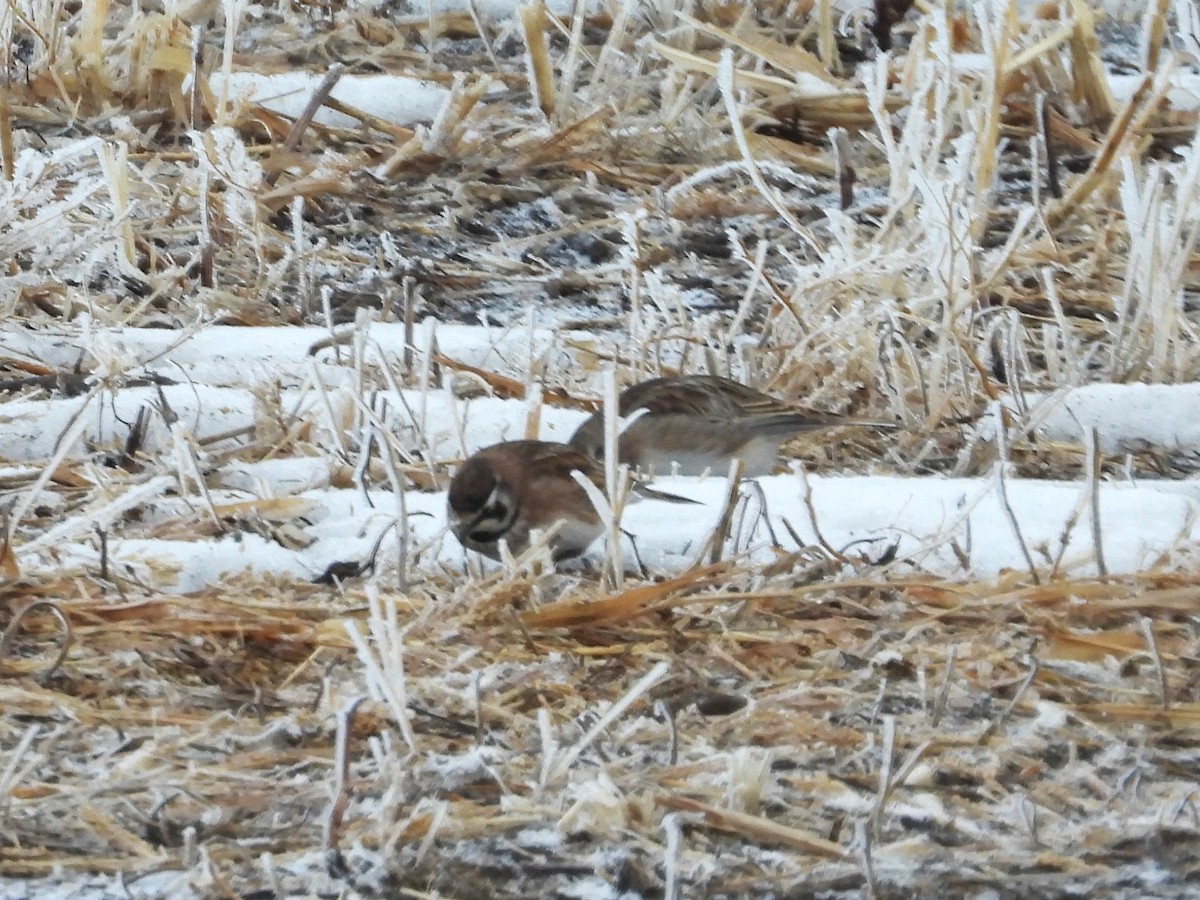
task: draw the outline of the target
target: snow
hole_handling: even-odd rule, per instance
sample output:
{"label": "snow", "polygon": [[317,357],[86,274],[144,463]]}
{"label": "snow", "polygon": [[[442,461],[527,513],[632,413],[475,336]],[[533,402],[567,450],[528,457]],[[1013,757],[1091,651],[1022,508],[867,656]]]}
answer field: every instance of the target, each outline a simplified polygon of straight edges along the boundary
{"label": "snow", "polygon": [[[400,557],[393,526],[403,515],[408,565],[463,567],[465,552],[447,532],[444,493],[408,489],[401,500],[377,480],[359,488],[345,484],[368,426],[354,376],[361,363],[395,365],[405,349],[403,326],[378,323],[354,335],[354,341],[313,351],[330,333],[320,328],[205,328],[187,337],[154,329],[91,330],[87,338],[10,330],[9,351],[65,366],[89,355],[124,364],[130,374],[172,377],[180,384],[128,387],[61,399],[31,397],[0,406],[0,458],[16,464],[8,474],[36,471],[58,451],[70,459],[90,448],[118,453],[140,409],[150,410],[143,450],[171,461],[167,474],[125,480],[87,470],[99,487],[96,497],[16,549],[22,567],[97,566],[100,552],[93,531],[115,526],[127,510],[140,504],[142,533],[126,527],[109,537],[110,564],[145,582],[182,594],[200,590],[217,578],[256,577],[315,578],[334,562],[365,561],[382,536],[380,564],[385,571]],[[797,468],[742,484],[728,551],[764,563],[784,553],[823,541],[836,552],[867,561],[894,558],[905,568],[949,577],[989,577],[1034,566],[1062,574],[1087,575],[1098,572],[1089,487],[1082,483],[1017,479],[805,474]],[[1173,450],[1200,447],[1200,385],[1108,385],[1025,398],[1042,433],[1053,440],[1079,442],[1082,428],[1097,427],[1105,452],[1151,447]],[[525,436],[531,403],[495,397],[460,398],[439,384],[374,394],[370,407],[412,459],[452,461],[497,441]],[[1138,572],[1197,540],[1197,481],[1103,482],[1099,487],[1100,553],[1112,573]],[[656,487],[697,501],[694,505],[636,498],[624,510],[625,560],[641,559],[652,571],[676,573],[698,562],[721,515],[728,489],[724,476],[657,478]],[[558,356],[563,336],[543,329],[498,330],[462,325],[436,328],[439,352],[472,365],[518,374]],[[237,432],[263,423],[265,388],[289,385],[274,396],[285,418],[307,424],[312,450],[258,462],[226,461],[211,471],[205,496],[196,492],[189,459],[206,466]],[[288,545],[253,534],[194,534],[195,524],[211,520],[216,513],[291,522],[295,538]],[[586,413],[545,406],[537,417],[539,438],[565,441]],[[417,327],[413,342],[418,360],[433,341],[433,328]],[[295,507],[269,504],[294,497]]]}
{"label": "snow", "polygon": [[[437,84],[409,77],[383,74],[357,75],[343,74],[330,94],[334,100],[382,120],[401,125],[432,122],[450,91]],[[299,117],[324,78],[322,74],[298,71],[282,73],[231,72],[228,78],[218,71],[210,77],[210,87],[216,96],[258,104],[274,112],[294,118]],[[316,113],[314,120],[321,124],[343,128],[354,128],[362,125],[359,120],[323,106]]]}
{"label": "snow", "polygon": [[[987,577],[1027,566],[1017,537],[992,480],[811,476],[812,501],[821,533],[837,550],[879,557],[893,544],[899,557],[935,574]],[[252,534],[202,540],[125,539],[109,542],[110,560],[165,588],[185,594],[239,573],[314,578],[333,562],[365,559],[396,515],[396,499],[384,491],[320,489],[298,495],[314,503],[307,532],[312,544],[292,551]],[[1196,539],[1197,503],[1189,498],[1141,487],[1104,485],[1100,492],[1104,556],[1110,573],[1139,571],[1183,542]],[[629,505],[623,523],[645,565],[656,571],[679,571],[694,563],[721,515],[726,486],[721,479],[672,478],[659,480],[664,489],[702,501],[694,508],[647,498]],[[1085,510],[1070,529],[1068,523],[1085,502],[1081,486],[1010,480],[1006,486],[1009,503],[1035,564],[1044,569],[1061,556],[1060,573],[1095,574],[1095,555]],[[409,554],[460,567],[465,553],[445,532],[444,494],[407,493]],[[794,474],[759,479],[767,503],[767,516],[784,551],[799,549],[783,524],[785,519],[807,544],[816,540],[803,500],[802,483]],[[766,562],[775,557],[761,519],[738,541],[751,558]],[[57,546],[57,565],[73,554],[78,562],[95,566],[99,550],[88,545],[66,548]],[[965,555],[966,572],[951,542]],[[383,560],[394,558],[395,549],[384,549]],[[80,535],[90,532],[80,523]]]}
{"label": "snow", "polygon": [[[299,385],[309,377],[313,363],[317,364],[323,377],[348,378],[347,361],[353,359],[356,341],[361,340],[369,361],[397,362],[406,347],[405,327],[398,323],[373,323],[361,336],[351,328],[334,331],[317,327],[242,327],[213,325],[195,329],[190,333],[149,327],[91,331],[82,323],[67,333],[9,330],[5,335],[5,354],[24,357],[67,371],[92,361],[113,361],[128,373],[155,374],[181,381],[190,380],[220,387],[237,387],[278,382],[285,387]],[[417,355],[424,354],[436,343],[442,353],[471,366],[500,370],[519,368],[549,352],[553,336],[549,329],[521,327],[506,329],[440,323],[430,320],[416,325],[411,345]]]}
{"label": "snow", "polygon": [[1079,387],[1056,394],[1030,394],[1026,402],[1040,422],[1039,431],[1052,440],[1084,443],[1089,429],[1096,429],[1101,451],[1108,454],[1132,452],[1154,447],[1170,451],[1200,451],[1200,384],[1120,384],[1098,383]]}
{"label": "snow", "polygon": [[[398,497],[365,457],[376,428],[390,440],[410,471],[454,461],[492,442],[526,436],[532,422],[541,438],[564,441],[585,414],[525,400],[464,396],[449,366],[432,364],[433,348],[449,358],[530,383],[578,385],[590,375],[567,348],[574,336],[548,327],[420,324],[411,338],[399,323],[376,323],[357,328],[232,328],[202,324],[172,329],[104,328],[76,316],[69,334],[4,327],[3,356],[50,369],[96,373],[81,395],[31,391],[0,406],[0,474],[17,560],[24,574],[99,569],[101,529],[111,570],[158,590],[187,595],[239,579],[313,579],[337,561],[365,561],[378,544],[380,575],[391,576],[402,540],[410,576],[463,572],[467,555],[446,530],[445,491],[410,488]],[[1104,480],[1095,495],[1088,483],[1003,477],[952,478],[804,471],[797,464],[740,486],[727,553],[750,563],[778,562],[781,554],[820,543],[853,560],[886,562],[894,570],[960,578],[993,578],[1011,570],[1094,575],[1102,555],[1109,573],[1141,571],[1196,544],[1200,480]],[[1200,385],[1098,384],[1013,400],[1042,439],[1078,445],[1094,428],[1104,453],[1200,452]],[[95,137],[50,155],[24,149],[17,160],[9,251],[45,246],[38,265],[11,277],[12,284],[50,270],[69,283],[86,283],[75,255],[111,252],[112,237],[76,239],[57,220],[87,201],[124,222],[126,205],[95,186],[67,195],[37,197],[39,166],[68,165],[108,147]],[[639,499],[626,509],[624,560],[641,559],[654,574],[680,572],[703,560],[730,488],[718,472],[703,478],[660,478],[657,487],[698,501],[694,506]],[[345,74],[332,93],[339,102],[397,126],[434,122],[450,94],[442,85],[408,76]],[[572,834],[621,834],[630,816],[620,787],[603,777],[572,782],[557,828],[530,826],[517,833],[514,844],[527,850],[554,849]],[[213,92],[298,117],[321,82],[321,73],[211,75]],[[754,809],[772,778],[769,751],[743,747],[729,753],[727,805]],[[107,897],[116,889],[110,877],[71,876],[67,884],[0,879],[0,896]],[[471,744],[463,754],[421,760],[449,791],[489,770],[494,749]],[[194,872],[163,871],[116,884],[130,897],[190,896],[199,892]],[[890,800],[887,815],[940,823],[956,817],[940,792],[909,791]],[[916,838],[875,847],[875,865],[899,883],[929,859]],[[476,9],[487,19],[513,19],[511,0],[430,0],[438,11]],[[869,815],[876,798],[838,781],[824,807]],[[558,893],[583,898],[627,897],[598,874],[578,876]],[[1035,697],[1030,735],[1063,727],[1070,707]],[[1200,106],[1200,75],[1174,73],[1168,101],[1179,110]],[[503,793],[498,802],[544,819],[545,796]],[[212,162],[227,185],[226,214],[239,228],[238,193],[254,193]],[[132,460],[112,468],[140,416],[148,427]],[[293,870],[329,871],[325,853],[283,860]],[[1141,79],[1112,73],[1109,84],[1119,103],[1129,98]],[[360,128],[358,119],[322,107],[315,121],[336,127]],[[42,474],[64,477],[66,468],[74,480],[61,492],[30,485]],[[981,842],[995,837],[964,816],[953,828]],[[1113,769],[1127,769],[1132,743],[1113,741]],[[933,784],[932,770],[922,762],[905,782],[908,788]],[[1023,830],[1025,794],[1016,792],[1009,829]],[[1148,816],[1122,823],[1133,835],[1162,825]],[[1141,875],[1148,886],[1175,877],[1155,864]],[[1052,666],[1095,676],[1100,664],[1069,662]],[[718,865],[717,856],[687,860],[688,848],[671,865]],[[476,690],[489,690],[502,668],[483,669]],[[211,131],[214,152],[244,149]],[[870,9],[866,0],[837,0],[842,12]],[[381,369],[403,390],[374,390]],[[221,825],[223,811],[210,806],[200,821]],[[252,440],[261,445],[248,462],[236,452]],[[549,0],[552,12],[568,13],[572,0]],[[135,752],[117,766],[133,767],[148,758]],[[575,663],[547,654],[546,669]],[[885,649],[871,659],[881,666],[894,651]],[[415,358],[414,371],[403,371],[406,350]],[[1065,846],[1051,827],[1049,848]],[[289,528],[268,536],[262,523]],[[643,726],[626,721],[614,733]]]}
{"label": "snow", "polygon": [[[93,445],[114,442],[120,433],[127,433],[143,405],[166,409],[187,424],[197,437],[253,425],[254,399],[250,391],[207,387],[197,391],[188,385],[162,387],[161,393],[152,388],[133,388],[104,396],[83,396],[63,399],[12,401],[0,408],[0,426],[5,434],[4,447],[0,452],[6,459],[30,461],[49,457],[60,445],[60,437],[78,420],[82,426],[79,435],[68,450],[72,455],[82,449],[83,444]],[[156,439],[152,437],[148,447],[157,450],[167,437],[163,428]]]}
{"label": "snow", "polygon": [[[1176,72],[1171,77],[1166,95],[1167,104],[1178,110],[1195,110],[1200,108],[1200,73],[1190,72]],[[1126,102],[1131,99],[1144,79],[1139,75],[1123,75],[1109,73],[1108,78],[1113,97],[1119,102]]]}
{"label": "snow", "polygon": [[[1177,110],[1194,110],[1200,107],[1200,73],[1185,71],[1177,71],[1170,74],[1166,95],[1167,104]],[[1142,84],[1143,76],[1106,72],[1111,94],[1116,102],[1123,103],[1131,99]],[[985,53],[955,53],[952,58],[953,68],[959,71],[984,73],[990,71],[993,64]]]}
{"label": "snow", "polygon": [[[380,120],[402,126],[434,122],[451,91],[436,83],[403,75],[387,74],[343,74],[332,90],[331,97],[338,102]],[[210,75],[209,86],[216,96],[259,105],[278,114],[294,118],[300,117],[325,75],[301,71],[265,73],[251,71],[217,72]],[[1177,109],[1190,110],[1200,107],[1200,73],[1183,71],[1172,73],[1167,94],[1168,103]],[[1142,82],[1141,75],[1107,73],[1111,94],[1117,102],[1129,101]],[[361,127],[361,120],[323,105],[314,115],[314,122],[343,129]],[[955,69],[987,72],[992,64],[984,53],[956,53],[952,61]],[[510,0],[485,0],[476,6],[483,18],[493,20],[511,17],[513,6]],[[839,4],[843,20],[867,14],[870,4],[856,0]],[[828,83],[802,73],[796,79],[800,87],[820,94],[828,90]],[[467,0],[432,0],[436,11],[469,11]],[[574,6],[570,0],[553,0],[546,5],[553,14],[568,15]]]}

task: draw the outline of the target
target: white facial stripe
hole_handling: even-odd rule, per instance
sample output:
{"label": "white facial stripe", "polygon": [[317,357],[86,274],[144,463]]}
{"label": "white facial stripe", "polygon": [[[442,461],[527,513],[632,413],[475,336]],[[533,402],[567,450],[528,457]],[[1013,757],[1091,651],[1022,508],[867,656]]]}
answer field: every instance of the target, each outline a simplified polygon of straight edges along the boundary
{"label": "white facial stripe", "polygon": [[502,482],[494,488],[477,516],[470,524],[468,530],[471,537],[478,541],[496,540],[509,531],[517,512],[515,505],[512,501],[511,493]]}

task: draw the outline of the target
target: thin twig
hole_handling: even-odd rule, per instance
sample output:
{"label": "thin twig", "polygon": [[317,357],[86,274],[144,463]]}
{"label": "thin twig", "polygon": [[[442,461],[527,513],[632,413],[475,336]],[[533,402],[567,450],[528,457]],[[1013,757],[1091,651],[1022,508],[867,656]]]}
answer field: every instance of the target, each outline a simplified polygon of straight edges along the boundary
{"label": "thin twig", "polygon": [[952,687],[957,653],[957,645],[951,644],[947,658],[942,684],[935,701],[931,716],[931,728],[937,728],[947,705],[949,692]]}
{"label": "thin twig", "polygon": [[874,870],[871,850],[873,841],[871,829],[867,821],[859,819],[855,823],[855,830],[854,849],[862,871],[865,884],[865,897],[874,898],[879,896],[878,884]]}
{"label": "thin twig", "polygon": [[880,764],[876,796],[868,820],[872,834],[877,829],[891,788],[896,736],[895,719],[894,715],[884,715],[881,722],[882,732],[882,745],[880,751]]}
{"label": "thin twig", "polygon": [[204,34],[204,27],[198,24],[193,26],[192,33],[192,68],[190,108],[191,128],[198,133],[202,127],[203,105],[203,88],[201,84],[201,69],[203,60]]}
{"label": "thin twig", "polygon": [[1050,126],[1050,109],[1046,101],[1046,96],[1044,92],[1039,92],[1037,99],[1037,118],[1046,168],[1047,187],[1052,198],[1057,200],[1062,198],[1062,190],[1059,172],[1059,162],[1057,148],[1052,136],[1052,130]]}
{"label": "thin twig", "polygon": [[[812,495],[812,489],[804,466],[799,466],[798,473],[801,482],[802,492],[801,498],[809,517],[809,522],[818,543],[821,547],[831,558],[842,564],[849,564],[850,561],[825,538],[820,529],[817,515]],[[785,527],[788,527],[785,519]]]}
{"label": "thin twig", "polygon": [[1145,616],[1139,616],[1139,626],[1154,664],[1159,688],[1159,696],[1160,704],[1164,710],[1169,708],[1169,701],[1168,684],[1164,665],[1154,632],[1151,620]]}
{"label": "thin twig", "polygon": [[1031,554],[1025,541],[1024,536],[1008,497],[1005,476],[1005,470],[1008,464],[1007,433],[1003,415],[999,404],[995,404],[997,444],[1000,457],[995,466],[995,477],[997,496],[1001,507],[1010,525],[1013,535],[1024,558],[1032,580],[1036,585],[1041,583]]}
{"label": "thin twig", "polygon": [[734,509],[738,502],[745,464],[742,458],[736,457],[731,460],[728,476],[726,494],[721,514],[708,539],[708,565],[719,563],[723,556],[724,545],[730,533]]}
{"label": "thin twig", "polygon": [[348,793],[349,771],[349,746],[354,716],[360,705],[368,698],[364,695],[359,695],[349,700],[338,715],[334,757],[334,783],[324,825],[322,845],[325,852],[338,851],[342,821],[349,799]]}
{"label": "thin twig", "polygon": [[670,662],[660,661],[601,716],[574,745],[556,757],[546,774],[546,784],[554,783],[564,776],[574,762],[596,739],[605,728],[623,714],[625,710],[666,676],[670,670]]}
{"label": "thin twig", "polygon": [[1036,677],[1040,669],[1037,659],[1031,653],[1029,657],[1029,670],[1009,703],[1001,713],[993,720],[979,737],[979,742],[981,743],[996,733],[1019,704]]}
{"label": "thin twig", "polygon": [[1103,550],[1103,545],[1100,510],[1100,493],[1099,484],[1100,456],[1098,435],[1096,427],[1089,427],[1086,432],[1087,479],[1089,487],[1091,535],[1098,574],[1102,578],[1107,577],[1108,571]]}
{"label": "thin twig", "polygon": [[[286,153],[296,149],[317,112],[332,92],[345,71],[345,65],[335,62],[327,71],[321,82],[314,91],[303,111],[293,124],[281,147],[281,151]],[[268,187],[273,187],[284,170],[276,169],[268,174],[264,180]]]}
{"label": "thin twig", "polygon": [[682,830],[679,813],[671,812],[664,816],[661,825],[666,836],[663,864],[666,882],[663,895],[663,900],[679,900],[679,865],[682,841]]}
{"label": "thin twig", "polygon": [[56,672],[65,660],[73,640],[73,630],[69,619],[57,603],[47,600],[37,600],[27,605],[14,616],[0,637],[0,675],[13,675],[18,674],[15,669],[5,670],[5,660],[9,655],[16,636],[27,618],[33,613],[39,611],[48,611],[58,622],[61,636],[55,656],[47,666],[34,673],[34,678],[43,679]]}

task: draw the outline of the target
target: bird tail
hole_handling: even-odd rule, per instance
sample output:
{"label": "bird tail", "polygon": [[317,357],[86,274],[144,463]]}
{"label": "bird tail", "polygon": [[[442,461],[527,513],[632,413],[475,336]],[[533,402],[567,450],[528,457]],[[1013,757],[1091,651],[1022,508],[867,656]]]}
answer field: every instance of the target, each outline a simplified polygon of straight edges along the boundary
{"label": "bird tail", "polygon": [[701,501],[647,486],[644,482],[635,482],[634,491],[641,496],[652,499],[662,500],[667,502],[687,504],[704,505]]}

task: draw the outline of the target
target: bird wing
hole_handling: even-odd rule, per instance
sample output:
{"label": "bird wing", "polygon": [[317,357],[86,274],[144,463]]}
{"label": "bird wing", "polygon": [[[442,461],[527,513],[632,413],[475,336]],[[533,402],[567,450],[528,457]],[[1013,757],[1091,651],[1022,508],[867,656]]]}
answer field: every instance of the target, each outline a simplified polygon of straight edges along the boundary
{"label": "bird wing", "polygon": [[604,470],[596,460],[577,449],[568,445],[545,442],[532,442],[528,453],[530,462],[529,471],[537,473],[538,480],[544,479],[558,481],[564,478],[571,482],[571,472],[577,470],[581,472],[591,481],[603,490],[604,483]]}

